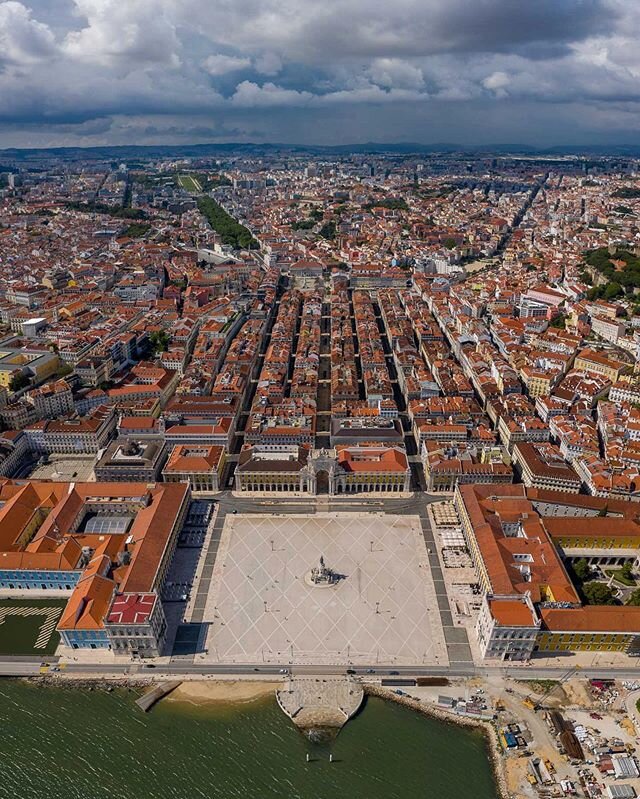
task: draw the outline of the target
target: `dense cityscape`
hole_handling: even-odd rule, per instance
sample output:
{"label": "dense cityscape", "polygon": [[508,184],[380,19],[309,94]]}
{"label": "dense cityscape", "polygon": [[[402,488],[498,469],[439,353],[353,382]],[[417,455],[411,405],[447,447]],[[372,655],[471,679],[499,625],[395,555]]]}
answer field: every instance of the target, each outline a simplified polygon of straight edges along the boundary
{"label": "dense cityscape", "polygon": [[[504,775],[506,795],[542,796],[549,786],[583,796],[633,797],[640,788],[637,754],[640,624],[640,161],[632,157],[449,152],[333,154],[243,147],[201,157],[6,151],[0,159],[0,633],[2,674],[17,676],[200,675],[266,674],[289,683],[293,675],[341,675],[392,687],[407,703],[432,700],[441,713],[490,720],[513,768]],[[592,692],[572,701],[574,725],[552,704],[547,728],[538,712],[552,692],[579,680]],[[590,721],[599,701],[610,711],[627,708],[629,730]],[[465,685],[466,699],[442,697],[448,678]],[[291,688],[279,704],[295,721],[299,696]]]}

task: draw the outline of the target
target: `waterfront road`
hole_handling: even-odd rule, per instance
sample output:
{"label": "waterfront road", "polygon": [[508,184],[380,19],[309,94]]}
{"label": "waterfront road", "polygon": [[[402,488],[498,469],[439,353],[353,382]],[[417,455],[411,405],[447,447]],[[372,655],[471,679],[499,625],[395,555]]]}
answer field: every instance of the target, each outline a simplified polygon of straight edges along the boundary
{"label": "waterfront road", "polygon": [[[516,667],[467,665],[455,668],[398,666],[391,669],[374,665],[351,668],[343,665],[309,664],[294,666],[239,664],[235,665],[188,662],[146,665],[141,663],[66,663],[58,666],[56,657],[42,662],[15,658],[5,658],[0,661],[0,677],[24,677],[41,675],[95,679],[128,678],[163,679],[167,677],[177,678],[212,677],[222,678],[271,676],[287,673],[302,675],[336,675],[353,674],[371,680],[384,677],[408,678],[424,676],[463,677],[486,677],[498,675],[515,679],[567,679],[567,668],[547,667],[537,667],[535,662],[527,666]],[[584,678],[608,678],[638,680],[638,667],[625,667],[583,668],[579,672],[571,669],[572,675]]]}

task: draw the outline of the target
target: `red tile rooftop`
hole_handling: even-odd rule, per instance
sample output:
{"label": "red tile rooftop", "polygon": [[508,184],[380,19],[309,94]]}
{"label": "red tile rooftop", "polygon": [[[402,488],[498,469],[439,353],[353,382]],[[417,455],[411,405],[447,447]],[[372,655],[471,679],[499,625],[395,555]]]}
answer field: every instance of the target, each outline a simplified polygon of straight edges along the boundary
{"label": "red tile rooftop", "polygon": [[122,417],[119,423],[119,427],[122,429],[155,429],[158,425],[158,419],[147,417]]}
{"label": "red tile rooftop", "polygon": [[510,627],[530,627],[535,626],[534,617],[530,609],[523,600],[488,600],[490,609],[492,615],[501,626]]}
{"label": "red tile rooftop", "polygon": [[637,635],[640,628],[640,608],[632,606],[597,606],[593,605],[573,609],[551,608],[542,608],[540,612],[543,622],[543,628],[552,632],[580,632],[593,634],[602,633],[627,633]]}
{"label": "red tile rooftop", "polygon": [[148,622],[157,598],[154,594],[141,594],[133,593],[117,595],[113,602],[109,613],[106,619],[106,623],[111,624],[144,624]]}
{"label": "red tile rooftop", "polygon": [[337,457],[339,465],[348,472],[404,472],[409,468],[406,454],[401,450],[393,448],[361,448],[337,447]]}

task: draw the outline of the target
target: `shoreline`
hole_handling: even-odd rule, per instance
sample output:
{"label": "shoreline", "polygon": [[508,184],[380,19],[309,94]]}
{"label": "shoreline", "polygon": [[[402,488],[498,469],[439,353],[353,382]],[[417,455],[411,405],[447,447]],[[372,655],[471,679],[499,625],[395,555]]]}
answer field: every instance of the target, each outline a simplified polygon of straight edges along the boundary
{"label": "shoreline", "polygon": [[264,681],[232,680],[214,680],[210,681],[191,680],[182,682],[164,701],[196,705],[221,704],[247,704],[275,693],[277,685],[273,682]]}
{"label": "shoreline", "polygon": [[410,696],[402,696],[385,687],[364,683],[363,687],[366,696],[373,696],[395,702],[420,713],[443,722],[480,731],[485,739],[487,752],[493,773],[498,799],[513,799],[507,787],[506,775],[502,765],[502,760],[499,755],[500,746],[495,727],[489,722],[452,714],[428,702],[422,702]]}
{"label": "shoreline", "polygon": [[85,677],[64,677],[49,675],[30,675],[28,676],[7,676],[2,678],[8,680],[15,680],[19,682],[51,688],[79,689],[81,690],[110,692],[119,689],[134,691],[147,689],[158,683],[149,679],[116,677],[112,678],[104,677],[95,678]]}
{"label": "shoreline", "polygon": [[[239,704],[252,702],[271,694],[275,695],[277,685],[276,681],[260,680],[206,680],[188,679],[181,681],[179,685],[158,701],[196,705],[219,704]],[[117,690],[124,690],[143,695],[150,690],[161,685],[161,681],[148,678],[82,678],[41,675],[6,679],[13,679],[33,685],[48,688],[63,688],[69,690],[103,691],[108,693]]]}

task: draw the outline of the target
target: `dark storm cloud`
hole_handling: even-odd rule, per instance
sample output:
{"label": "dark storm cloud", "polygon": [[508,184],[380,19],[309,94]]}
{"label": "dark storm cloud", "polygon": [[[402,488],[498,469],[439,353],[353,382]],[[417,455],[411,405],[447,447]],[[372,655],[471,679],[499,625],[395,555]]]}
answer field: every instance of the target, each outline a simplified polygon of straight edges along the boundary
{"label": "dark storm cloud", "polygon": [[[297,44],[293,44],[293,51],[303,59],[311,54],[323,61],[329,54],[340,59],[347,57],[416,57],[447,53],[474,53],[509,52],[553,46],[556,53],[565,52],[569,42],[581,40],[596,32],[607,32],[615,22],[615,13],[608,10],[602,0],[537,0],[530,2],[495,0],[448,0],[444,2],[405,2],[392,3],[323,3],[324,12],[300,21]],[[268,43],[279,44],[282,38],[279,32],[266,29],[264,36]]]}
{"label": "dark storm cloud", "polygon": [[[597,138],[605,129],[628,136],[637,131],[640,117],[640,59],[636,44],[640,28],[640,7],[636,0],[325,0],[85,0],[0,0],[0,142],[15,144],[21,127],[29,141],[104,143],[132,136],[140,141],[235,138],[312,141],[461,139],[474,131],[485,140],[578,136]],[[564,124],[570,109],[573,123]]]}

